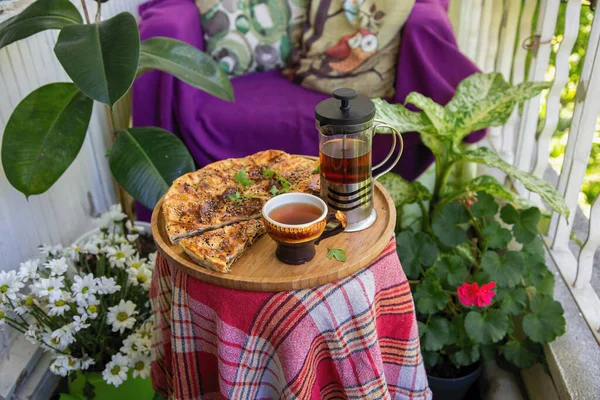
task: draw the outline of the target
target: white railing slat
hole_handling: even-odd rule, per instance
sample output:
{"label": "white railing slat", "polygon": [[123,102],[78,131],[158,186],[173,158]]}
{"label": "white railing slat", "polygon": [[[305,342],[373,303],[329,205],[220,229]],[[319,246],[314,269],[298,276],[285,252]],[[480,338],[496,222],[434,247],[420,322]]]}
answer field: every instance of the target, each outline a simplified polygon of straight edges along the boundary
{"label": "white railing slat", "polygon": [[487,1],[493,4],[492,16],[488,38],[488,50],[484,65],[479,65],[483,72],[493,72],[496,60],[500,38],[499,36],[503,17],[504,1]]}
{"label": "white railing slat", "polygon": [[477,46],[476,56],[474,60],[477,65],[481,68],[483,72],[489,72],[484,69],[485,64],[488,54],[491,50],[489,47],[489,39],[491,28],[491,22],[493,15],[493,2],[489,1],[484,1],[481,8],[480,27],[480,31]]}
{"label": "white railing slat", "polygon": [[553,247],[568,246],[573,221],[578,207],[577,201],[585,174],[596,128],[597,119],[600,112],[600,101],[597,100],[597,96],[600,91],[600,48],[597,44],[600,40],[600,19],[596,18],[593,22],[581,76],[578,83],[574,109],[562,168],[557,189],[564,198],[571,212],[568,221],[556,214],[553,216],[550,227],[550,233],[554,232],[553,241]]}
{"label": "white railing slat", "polygon": [[557,127],[559,122],[561,103],[561,93],[568,81],[570,64],[569,59],[579,32],[579,22],[581,10],[581,0],[569,0],[566,7],[564,33],[556,55],[555,64],[555,76],[553,84],[549,92],[546,103],[546,110],[545,125],[541,133],[538,138],[538,144],[536,161],[533,172],[537,177],[542,177],[549,163],[549,146],[551,138]]}
{"label": "white railing slat", "polygon": [[[536,28],[536,35],[539,35],[541,44],[532,54],[530,69],[528,79],[530,81],[542,81],[544,80],[550,57],[551,49],[551,43],[554,34],[560,2],[560,0],[542,0],[539,7],[540,16]],[[540,95],[526,102],[523,109],[523,114],[517,139],[517,143],[515,164],[520,170],[530,171],[532,167],[532,154],[534,154],[535,140],[539,115],[540,105]],[[528,193],[523,191],[522,195],[528,198]]]}
{"label": "white railing slat", "polygon": [[578,260],[578,269],[574,284],[574,287],[581,288],[590,283],[592,276],[592,272],[595,252],[600,245],[600,195],[595,200],[591,208],[589,222],[589,230],[588,237],[580,252]]}

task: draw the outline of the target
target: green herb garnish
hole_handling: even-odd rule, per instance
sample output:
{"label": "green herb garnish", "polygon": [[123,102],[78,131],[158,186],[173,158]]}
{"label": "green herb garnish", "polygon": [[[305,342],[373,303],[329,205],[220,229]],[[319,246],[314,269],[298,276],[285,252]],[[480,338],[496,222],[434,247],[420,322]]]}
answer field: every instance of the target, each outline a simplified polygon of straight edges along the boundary
{"label": "green herb garnish", "polygon": [[266,178],[271,178],[276,175],[277,175],[277,172],[273,170],[267,169],[268,170],[264,170],[262,175]]}
{"label": "green herb garnish", "polygon": [[247,169],[243,168],[241,170],[237,172],[234,176],[235,181],[241,185],[243,189],[244,190],[245,190],[255,182],[251,180],[247,177],[246,170]]}
{"label": "green herb garnish", "polygon": [[269,192],[274,196],[278,194],[279,192],[279,191],[275,185],[273,185],[270,190]]}
{"label": "green herb garnish", "polygon": [[328,248],[327,258],[329,259],[333,259],[334,258],[338,261],[344,262],[347,260],[347,256],[345,250],[336,248]]}
{"label": "green herb garnish", "polygon": [[236,192],[228,196],[229,200],[236,202],[238,202],[242,201],[242,197],[239,192],[236,191]]}

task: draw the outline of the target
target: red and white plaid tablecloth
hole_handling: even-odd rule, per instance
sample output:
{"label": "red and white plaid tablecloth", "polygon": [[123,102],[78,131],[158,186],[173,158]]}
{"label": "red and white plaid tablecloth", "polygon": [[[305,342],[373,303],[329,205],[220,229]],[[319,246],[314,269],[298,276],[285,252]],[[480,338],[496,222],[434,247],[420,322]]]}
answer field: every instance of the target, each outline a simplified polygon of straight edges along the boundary
{"label": "red and white plaid tablecloth", "polygon": [[182,399],[431,399],[421,354],[412,298],[406,277],[400,265],[393,240],[382,253],[369,267],[345,279],[311,289],[273,293],[241,291],[219,287],[200,281],[169,265],[164,257],[158,256],[150,294],[154,310],[155,324],[153,339],[154,360],[152,364],[152,378],[155,389],[165,397]]}

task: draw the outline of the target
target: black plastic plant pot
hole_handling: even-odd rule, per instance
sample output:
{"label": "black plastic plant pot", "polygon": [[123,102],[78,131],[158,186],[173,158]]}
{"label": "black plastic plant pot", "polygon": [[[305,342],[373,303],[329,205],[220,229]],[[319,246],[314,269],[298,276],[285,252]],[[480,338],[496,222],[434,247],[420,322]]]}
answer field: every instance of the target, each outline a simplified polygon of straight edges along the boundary
{"label": "black plastic plant pot", "polygon": [[454,378],[441,378],[429,375],[427,375],[430,389],[433,393],[433,400],[462,400],[473,384],[477,381],[482,369],[482,364],[479,363],[478,367],[469,374],[462,377]]}

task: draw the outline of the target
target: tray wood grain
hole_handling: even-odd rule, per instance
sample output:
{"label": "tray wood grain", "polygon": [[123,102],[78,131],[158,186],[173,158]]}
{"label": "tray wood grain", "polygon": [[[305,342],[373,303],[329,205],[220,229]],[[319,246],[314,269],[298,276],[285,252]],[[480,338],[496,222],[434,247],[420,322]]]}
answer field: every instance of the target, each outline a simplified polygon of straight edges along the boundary
{"label": "tray wood grain", "polygon": [[[264,235],[253,244],[241,258],[236,261],[228,274],[208,270],[194,262],[179,245],[171,243],[166,232],[164,216],[162,210],[163,198],[158,202],[152,215],[151,226],[153,236],[159,250],[166,256],[169,261],[187,273],[205,282],[229,288],[251,291],[276,292],[310,288],[345,278],[366,266],[382,252],[393,236],[396,217],[396,212],[393,201],[383,186],[375,182],[374,205],[378,215],[376,222],[367,230],[351,233],[343,233],[323,241],[317,248],[316,255],[313,260],[303,265],[293,266],[282,263],[275,256],[276,244],[268,235]],[[348,254],[346,263],[326,258],[328,248],[342,248]]]}

